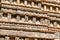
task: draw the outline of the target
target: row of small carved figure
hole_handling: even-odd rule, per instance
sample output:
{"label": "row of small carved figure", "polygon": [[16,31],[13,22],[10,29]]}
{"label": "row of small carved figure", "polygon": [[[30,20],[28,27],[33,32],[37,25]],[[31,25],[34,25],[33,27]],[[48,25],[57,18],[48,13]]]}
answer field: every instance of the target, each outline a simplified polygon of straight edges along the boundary
{"label": "row of small carved figure", "polygon": [[[44,5],[39,2],[34,2],[22,0],[20,0],[20,4],[22,5],[28,6],[32,6],[37,7],[42,9],[40,10],[50,11],[54,12],[57,11],[55,12],[59,11],[60,13],[60,8],[58,7],[56,7]],[[11,2],[8,2],[12,0],[7,0],[5,1],[1,1],[4,2],[9,3]],[[16,5],[17,0],[13,0],[12,4],[13,3],[14,4],[15,3]],[[26,4],[27,5],[25,5],[25,4]],[[57,3],[57,5],[58,5],[58,4]],[[54,4],[54,6],[55,6],[55,5]]]}
{"label": "row of small carved figure", "polygon": [[31,6],[29,5],[35,6],[33,5],[38,6],[39,3],[40,5],[40,2],[36,2],[27,0],[18,0],[20,1],[16,0],[4,0],[6,1],[2,0],[2,2],[10,3],[15,4],[20,3],[18,4],[26,5]]}
{"label": "row of small carved figure", "polygon": [[24,22],[28,23],[39,24],[46,24],[52,26],[59,26],[60,24],[58,21],[52,21],[46,18],[40,17],[33,17],[25,15],[12,14],[8,13],[4,13],[0,15],[1,20],[0,18],[0,20],[5,21],[9,21],[10,18],[10,21],[15,22],[23,22],[26,23]]}

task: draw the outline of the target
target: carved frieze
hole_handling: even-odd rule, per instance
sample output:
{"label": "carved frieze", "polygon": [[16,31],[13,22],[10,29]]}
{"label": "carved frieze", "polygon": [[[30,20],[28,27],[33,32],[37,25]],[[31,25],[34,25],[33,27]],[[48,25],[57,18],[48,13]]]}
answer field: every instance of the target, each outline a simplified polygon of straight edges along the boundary
{"label": "carved frieze", "polygon": [[3,28],[8,29],[6,28],[11,29],[22,30],[20,29],[24,30],[22,29],[26,30],[30,30],[35,31],[33,30],[38,31],[43,31],[41,30],[45,31],[48,31],[48,27],[44,26],[38,26],[30,25],[24,24],[26,25],[22,24],[0,24],[0,28]]}
{"label": "carved frieze", "polygon": [[44,33],[36,32],[32,32],[22,31],[10,30],[0,30],[0,35],[4,35],[11,36],[17,36],[21,37],[19,36],[24,37],[28,37],[41,38],[46,38],[53,39],[54,38],[54,34]]}

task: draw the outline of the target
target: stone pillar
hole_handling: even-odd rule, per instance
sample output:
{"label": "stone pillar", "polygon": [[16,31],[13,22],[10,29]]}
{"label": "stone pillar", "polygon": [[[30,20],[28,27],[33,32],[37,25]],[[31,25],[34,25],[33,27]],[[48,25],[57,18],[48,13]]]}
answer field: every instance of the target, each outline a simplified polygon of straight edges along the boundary
{"label": "stone pillar", "polygon": [[41,8],[41,3],[38,3],[38,7]]}
{"label": "stone pillar", "polygon": [[12,14],[8,13],[8,19],[11,19],[11,15]]}
{"label": "stone pillar", "polygon": [[17,0],[17,4],[21,3],[20,2],[20,0]]}
{"label": "stone pillar", "polygon": [[43,23],[44,19],[41,19],[40,22],[42,24],[44,24],[44,21]]}
{"label": "stone pillar", "polygon": [[19,21],[20,20],[20,16],[18,14],[17,16],[17,21]]}
{"label": "stone pillar", "polygon": [[34,6],[34,2],[32,0],[32,6]]}
{"label": "stone pillar", "polygon": [[25,0],[24,3],[24,5],[27,5],[27,0]]}
{"label": "stone pillar", "polygon": [[59,11],[57,6],[56,9],[57,13]]}
{"label": "stone pillar", "polygon": [[20,40],[19,37],[15,37],[15,40]]}
{"label": "stone pillar", "polygon": [[44,10],[46,10],[46,5],[44,5]]}
{"label": "stone pillar", "polygon": [[51,6],[50,9],[51,12],[53,10]]}
{"label": "stone pillar", "polygon": [[48,20],[48,25],[50,25],[50,20]]}
{"label": "stone pillar", "polygon": [[57,22],[54,22],[54,26],[57,27]]}
{"label": "stone pillar", "polygon": [[48,24],[48,19],[45,19],[45,24]]}
{"label": "stone pillar", "polygon": [[5,40],[9,40],[9,37],[5,37]]}
{"label": "stone pillar", "polygon": [[33,23],[37,22],[36,21],[36,17],[33,17]]}
{"label": "stone pillar", "polygon": [[29,16],[25,15],[25,21],[28,22],[28,17]]}

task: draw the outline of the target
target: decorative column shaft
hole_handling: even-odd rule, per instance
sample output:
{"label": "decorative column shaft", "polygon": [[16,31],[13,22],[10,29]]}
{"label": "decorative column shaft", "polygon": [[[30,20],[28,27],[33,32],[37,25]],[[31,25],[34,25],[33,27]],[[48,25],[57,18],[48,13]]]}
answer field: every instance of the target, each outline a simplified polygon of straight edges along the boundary
{"label": "decorative column shaft", "polygon": [[17,16],[17,21],[19,21],[20,20],[20,16],[18,14]]}
{"label": "decorative column shaft", "polygon": [[41,3],[38,3],[38,7],[41,8]]}
{"label": "decorative column shaft", "polygon": [[24,3],[26,6],[27,4],[27,0],[25,0]]}
{"label": "decorative column shaft", "polygon": [[33,21],[35,24],[36,20],[36,17],[33,17]]}
{"label": "decorative column shaft", "polygon": [[53,10],[51,6],[50,9],[51,12]]}
{"label": "decorative column shaft", "polygon": [[8,19],[11,19],[11,15],[12,14],[8,13]]}
{"label": "decorative column shaft", "polygon": [[28,17],[29,16],[25,15],[25,21],[28,22]]}
{"label": "decorative column shaft", "polygon": [[44,5],[44,10],[46,10],[46,5]]}
{"label": "decorative column shaft", "polygon": [[32,2],[32,6],[34,6],[34,2]]}
{"label": "decorative column shaft", "polygon": [[57,13],[59,11],[57,6],[56,9]]}

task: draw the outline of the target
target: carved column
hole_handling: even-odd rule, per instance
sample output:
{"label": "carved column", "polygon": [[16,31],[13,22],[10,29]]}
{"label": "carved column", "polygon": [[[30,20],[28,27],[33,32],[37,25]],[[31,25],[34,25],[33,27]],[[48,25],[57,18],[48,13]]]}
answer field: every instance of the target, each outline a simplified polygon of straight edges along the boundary
{"label": "carved column", "polygon": [[8,13],[8,19],[11,19],[11,15],[12,14]]}
{"label": "carved column", "polygon": [[28,22],[28,17],[29,16],[25,15],[25,21]]}
{"label": "carved column", "polygon": [[45,20],[45,24],[48,24],[48,20],[46,18]]}
{"label": "carved column", "polygon": [[15,37],[15,40],[20,40],[19,37]]}
{"label": "carved column", "polygon": [[51,6],[50,9],[51,12],[53,10]]}
{"label": "carved column", "polygon": [[20,2],[20,0],[17,0],[17,4],[21,3]]}
{"label": "carved column", "polygon": [[54,26],[58,27],[57,26],[57,22],[54,22]]}
{"label": "carved column", "polygon": [[59,11],[57,6],[56,9],[57,13]]}
{"label": "carved column", "polygon": [[41,19],[40,22],[41,24],[45,23],[43,21],[45,20]]}
{"label": "carved column", "polygon": [[38,7],[41,8],[41,3],[38,3]]}
{"label": "carved column", "polygon": [[27,5],[27,0],[25,0],[24,3],[24,5]]}
{"label": "carved column", "polygon": [[9,37],[5,37],[5,40],[9,40]]}
{"label": "carved column", "polygon": [[20,16],[18,14],[17,16],[17,21],[19,21],[20,20]]}
{"label": "carved column", "polygon": [[48,25],[50,25],[50,20],[46,21],[48,22]]}
{"label": "carved column", "polygon": [[32,6],[34,6],[34,2],[32,0]]}
{"label": "carved column", "polygon": [[46,5],[44,5],[44,10],[46,10]]}
{"label": "carved column", "polygon": [[33,17],[33,21],[35,24],[36,20],[36,17]]}

